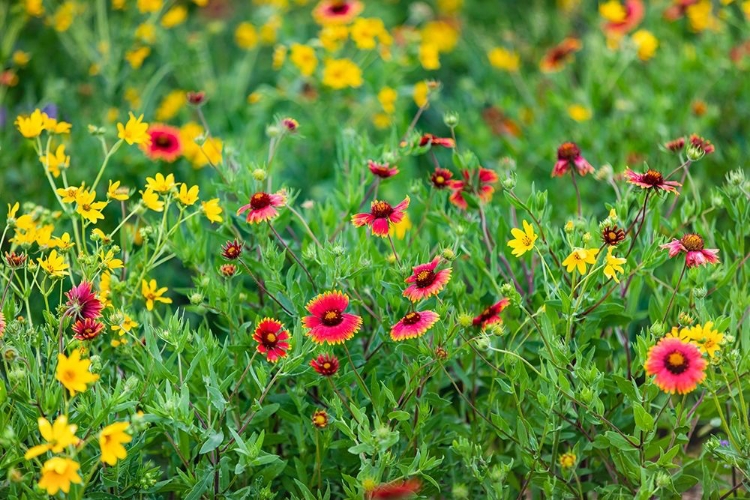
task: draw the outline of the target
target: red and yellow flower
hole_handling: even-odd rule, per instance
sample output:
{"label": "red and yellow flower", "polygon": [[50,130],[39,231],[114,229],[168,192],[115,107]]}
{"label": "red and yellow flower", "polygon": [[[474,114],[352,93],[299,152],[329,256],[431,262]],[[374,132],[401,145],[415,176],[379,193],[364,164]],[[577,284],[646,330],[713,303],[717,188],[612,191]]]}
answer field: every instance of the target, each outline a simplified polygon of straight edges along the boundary
{"label": "red and yellow flower", "polygon": [[281,358],[286,357],[290,345],[287,341],[290,337],[287,331],[283,329],[283,325],[280,321],[269,318],[264,318],[258,324],[254,332],[253,339],[258,342],[257,351],[266,355],[266,359],[270,362],[276,362]]}
{"label": "red and yellow flower", "polygon": [[699,348],[695,345],[677,338],[665,337],[649,350],[648,356],[645,366],[646,374],[655,376],[653,381],[663,392],[685,394],[694,390],[700,382],[704,381],[707,362],[702,358]]}
{"label": "red and yellow flower", "polygon": [[357,315],[344,312],[349,304],[349,297],[338,290],[320,294],[310,301],[306,307],[310,315],[303,318],[303,326],[309,330],[307,334],[315,342],[319,344],[325,343],[332,344],[342,343],[352,338],[362,325],[362,318]]}
{"label": "red and yellow flower", "polygon": [[439,319],[439,315],[432,311],[413,311],[408,313],[392,327],[390,332],[391,338],[395,341],[401,341],[409,339],[418,338],[425,334]]}
{"label": "red and yellow flower", "polygon": [[388,236],[391,224],[397,224],[403,219],[405,212],[410,202],[408,195],[402,202],[395,206],[383,201],[374,200],[371,204],[371,209],[370,213],[363,213],[354,215],[351,219],[352,223],[355,227],[360,227],[366,225],[370,227],[373,235],[384,237]]}
{"label": "red and yellow flower", "polygon": [[403,295],[413,302],[417,302],[438,294],[450,280],[452,271],[451,267],[435,272],[440,261],[440,257],[435,257],[431,262],[414,266],[412,275],[405,279],[406,283],[412,284],[404,290]]}

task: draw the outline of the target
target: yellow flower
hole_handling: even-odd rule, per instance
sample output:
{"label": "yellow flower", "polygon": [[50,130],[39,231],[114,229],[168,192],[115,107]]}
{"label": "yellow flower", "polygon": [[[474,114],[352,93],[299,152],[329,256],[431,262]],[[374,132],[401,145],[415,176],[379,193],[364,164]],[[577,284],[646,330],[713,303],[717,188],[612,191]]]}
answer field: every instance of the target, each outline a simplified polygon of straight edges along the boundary
{"label": "yellow flower", "polygon": [[604,268],[604,274],[607,278],[612,279],[617,283],[620,283],[616,273],[623,273],[624,271],[622,264],[626,263],[628,259],[615,257],[611,254],[615,247],[608,247],[608,252],[606,256],[606,264]]}
{"label": "yellow flower", "polygon": [[140,191],[145,206],[151,210],[158,212],[162,212],[164,207],[164,202],[160,200],[158,194],[153,191],[149,188],[147,188],[146,191]]}
{"label": "yellow flower", "polygon": [[117,124],[118,134],[118,138],[125,141],[129,145],[137,144],[138,145],[146,143],[150,141],[150,137],[147,131],[148,129],[148,123],[143,123],[143,113],[137,119],[132,112],[129,112],[129,121],[124,126],[121,122]]}
{"label": "yellow flower", "polygon": [[511,232],[514,237],[513,240],[508,241],[507,245],[512,248],[512,255],[519,257],[528,251],[532,250],[535,246],[535,242],[538,237],[535,233],[532,226],[525,220],[523,222],[523,231],[517,228],[512,228]]}
{"label": "yellow flower", "polygon": [[302,75],[307,76],[312,75],[316,68],[318,63],[318,60],[312,47],[305,45],[294,43],[293,45],[292,43],[289,57],[291,62],[297,67]]}
{"label": "yellow flower", "polygon": [[419,50],[419,59],[420,63],[425,70],[436,70],[440,68],[439,53],[437,46],[430,43],[421,43]]}
{"label": "yellow flower", "polygon": [[105,427],[101,432],[99,436],[99,443],[101,451],[101,461],[106,463],[111,466],[115,465],[119,459],[125,459],[128,453],[122,444],[132,441],[132,437],[124,431],[129,427],[129,422],[118,422]]}
{"label": "yellow flower", "polygon": [[166,12],[162,18],[161,23],[164,28],[169,29],[179,25],[183,23],[187,18],[187,8],[179,5],[172,8]]}
{"label": "yellow flower", "polygon": [[372,121],[376,128],[380,129],[384,129],[390,126],[392,122],[391,116],[385,113],[375,113],[372,118]]}
{"label": "yellow flower", "polygon": [[43,4],[43,0],[24,0],[24,6],[27,14],[34,17],[41,17],[45,12]]}
{"label": "yellow flower", "polygon": [[198,200],[199,186],[193,186],[188,189],[186,184],[182,183],[177,198],[181,203],[187,206],[191,206]]}
{"label": "yellow flower", "polygon": [[75,396],[79,392],[81,393],[87,391],[87,385],[94,382],[99,379],[99,375],[93,374],[89,371],[90,359],[80,360],[80,350],[74,350],[69,358],[62,353],[58,354],[58,361],[55,378],[62,383],[64,387],[68,390],[71,397]]}
{"label": "yellow flower", "polygon": [[99,252],[99,257],[102,263],[110,270],[118,269],[123,267],[123,261],[120,259],[114,258],[114,251],[110,250],[105,254],[103,250]]}
{"label": "yellow flower", "polygon": [[76,204],[77,202],[76,212],[83,216],[84,218],[89,220],[91,223],[96,224],[99,219],[105,219],[101,211],[107,204],[105,201],[95,202],[96,193],[94,191],[82,190],[78,190],[76,194]]}
{"label": "yellow flower", "polygon": [[575,248],[571,254],[562,262],[562,265],[567,267],[567,271],[570,272],[577,268],[580,274],[585,274],[587,269],[586,265],[589,264],[593,265],[596,261],[596,256],[600,249],[592,248],[587,249],[581,248]]}
{"label": "yellow flower", "polygon": [[572,452],[568,452],[563,454],[559,457],[559,461],[560,465],[563,469],[567,469],[571,468],[575,466],[577,460],[577,456]]}
{"label": "yellow flower", "polygon": [[43,114],[44,120],[44,129],[51,133],[56,134],[66,134],[70,132],[72,125],[69,123],[63,121],[59,121],[53,118],[48,117],[46,114]]}
{"label": "yellow flower", "polygon": [[99,286],[99,292],[98,297],[104,306],[105,307],[111,306],[110,296],[111,292],[111,273],[108,271],[106,271],[101,274]]}
{"label": "yellow flower", "polygon": [[80,187],[71,186],[66,188],[57,188],[56,191],[58,195],[62,197],[62,201],[65,203],[71,203],[75,202],[77,193],[79,189],[83,189],[83,187],[79,188]]}
{"label": "yellow flower", "polygon": [[287,49],[284,45],[277,45],[274,49],[272,57],[272,67],[274,70],[278,70],[282,67],[285,60],[286,59]]}
{"label": "yellow flower", "polygon": [[440,20],[428,22],[421,31],[422,42],[434,44],[439,52],[451,52],[455,47],[459,38],[459,31],[452,25],[445,21]]}
{"label": "yellow flower", "polygon": [[139,90],[133,87],[127,87],[124,91],[123,97],[128,103],[132,109],[139,109],[142,103]]}
{"label": "yellow flower", "polygon": [[690,337],[690,331],[686,328],[680,329],[676,326],[674,326],[669,333],[664,336],[667,338],[678,338],[686,342],[690,342],[691,338]]}
{"label": "yellow flower", "polygon": [[136,39],[140,40],[147,44],[153,44],[156,39],[156,29],[153,23],[144,22],[137,27],[134,34]]}
{"label": "yellow flower", "polygon": [[202,168],[209,164],[214,165],[219,165],[222,161],[222,154],[223,144],[222,140],[216,137],[209,137],[199,148],[199,154],[193,162],[193,167],[197,169]]}
{"label": "yellow flower", "polygon": [[247,98],[247,103],[252,105],[258,103],[262,98],[262,94],[256,91],[249,94]]}
{"label": "yellow flower", "polygon": [[632,34],[632,38],[637,50],[638,58],[644,61],[651,59],[654,55],[659,44],[658,39],[648,30],[641,29]]}
{"label": "yellow flower", "polygon": [[162,8],[163,4],[163,0],[137,0],[137,8],[139,12],[143,14],[157,12]]}
{"label": "yellow flower", "polygon": [[42,476],[38,484],[40,488],[46,490],[47,494],[53,496],[60,490],[67,494],[70,490],[71,483],[80,484],[83,482],[77,471],[80,469],[80,465],[75,461],[69,458],[54,457],[44,463],[42,470]]}
{"label": "yellow flower", "polygon": [[459,11],[462,7],[464,2],[463,0],[438,0],[437,5],[438,9],[441,13],[450,14],[454,14]]}
{"label": "yellow flower", "polygon": [[7,219],[10,220],[14,219],[17,212],[18,212],[20,205],[17,201],[14,205],[8,204],[8,208]]}
{"label": "yellow flower", "polygon": [[517,72],[520,65],[520,57],[516,52],[508,50],[502,47],[496,47],[488,52],[488,58],[491,65],[496,68],[510,72]]}
{"label": "yellow flower", "polygon": [[52,277],[61,278],[68,274],[68,267],[63,256],[62,255],[58,255],[56,250],[52,250],[48,256],[44,259],[40,258],[37,259],[41,268]]}
{"label": "yellow flower", "polygon": [[716,29],[718,26],[718,22],[716,18],[713,14],[713,8],[711,0],[701,0],[686,7],[685,12],[690,24],[691,29],[696,32],[700,32],[711,29]]}
{"label": "yellow flower", "polygon": [[613,221],[617,221],[618,219],[616,211],[614,208],[612,208],[609,213],[609,218]]}
{"label": "yellow flower", "polygon": [[627,15],[627,12],[624,6],[617,0],[611,0],[599,5],[599,12],[602,17],[611,22],[618,23],[624,21]]}
{"label": "yellow flower", "polygon": [[422,107],[426,106],[428,102],[429,86],[424,80],[415,84],[413,91],[413,99],[417,106]]}
{"label": "yellow flower", "polygon": [[39,109],[35,109],[30,116],[18,116],[16,119],[15,124],[20,133],[27,138],[35,138],[39,136],[45,128],[45,124],[48,116]]}
{"label": "yellow flower", "polygon": [[129,191],[127,187],[120,187],[120,181],[111,182],[113,181],[109,179],[109,185],[107,193],[107,198],[120,201],[124,201],[129,199]]}
{"label": "yellow flower", "polygon": [[343,43],[347,40],[349,33],[348,27],[344,25],[337,25],[332,24],[323,26],[319,34],[319,40],[326,51],[333,52],[339,49]]}
{"label": "yellow flower", "polygon": [[28,63],[30,61],[31,55],[27,52],[20,50],[16,50],[12,55],[13,63],[20,67],[25,67]]}
{"label": "yellow flower", "polygon": [[77,7],[75,3],[71,1],[65,1],[54,13],[52,20],[53,28],[59,32],[66,32],[72,24],[77,11]]}
{"label": "yellow flower", "polygon": [[24,459],[29,460],[42,454],[48,451],[55,453],[61,453],[69,446],[77,443],[78,440],[75,435],[77,429],[77,425],[69,425],[68,420],[66,415],[60,415],[52,425],[46,418],[39,417],[38,422],[38,426],[40,433],[47,443],[34,446],[25,453]]}
{"label": "yellow flower", "polygon": [[361,86],[363,82],[361,70],[355,63],[348,59],[331,59],[326,61],[323,73],[323,84],[334,89],[343,89],[347,87],[355,88]]}
{"label": "yellow flower", "polygon": [[204,213],[209,221],[213,223],[220,223],[224,221],[221,215],[223,212],[222,208],[219,205],[219,198],[215,198],[205,202],[201,202],[201,208]]}
{"label": "yellow flower", "polygon": [[54,237],[49,241],[49,246],[58,248],[64,251],[68,250],[74,247],[75,243],[72,241],[69,233],[65,232],[61,237]]}
{"label": "yellow flower", "polygon": [[391,87],[385,86],[379,92],[377,97],[384,111],[389,114],[393,114],[395,111],[395,105],[398,95],[397,91]]}
{"label": "yellow flower", "polygon": [[155,113],[156,120],[161,121],[168,121],[175,117],[185,104],[186,102],[186,92],[182,90],[173,90],[163,98]]}
{"label": "yellow flower", "polygon": [[404,216],[400,222],[391,225],[389,231],[389,235],[394,236],[399,240],[403,240],[408,230],[412,228],[413,226],[408,214],[404,214]]}
{"label": "yellow flower", "polygon": [[117,331],[121,336],[130,331],[138,326],[138,323],[134,321],[126,314],[122,312],[122,321],[118,324],[114,324],[110,327],[113,331]]}
{"label": "yellow flower", "polygon": [[168,291],[167,287],[158,288],[156,280],[152,279],[148,282],[144,279],[142,282],[142,294],[146,302],[147,311],[153,310],[154,304],[155,302],[159,302],[167,304],[171,304],[173,299],[161,296]]}
{"label": "yellow flower", "polygon": [[125,59],[130,65],[133,69],[140,69],[143,64],[144,60],[149,56],[151,52],[150,48],[146,46],[135,48],[130,50],[125,53]]}
{"label": "yellow flower", "polygon": [[39,157],[40,161],[52,174],[56,179],[60,174],[60,168],[68,168],[70,160],[69,156],[65,155],[65,145],[59,145],[54,153],[49,153],[44,156]]}
{"label": "yellow flower", "polygon": [[160,173],[155,174],[155,178],[149,177],[146,178],[147,184],[147,189],[155,191],[161,193],[166,193],[170,191],[175,185],[175,180],[173,174],[168,174],[166,177]]}
{"label": "yellow flower", "polygon": [[696,325],[688,329],[683,329],[683,331],[687,330],[687,334],[690,340],[696,344],[697,344],[701,352],[708,354],[712,359],[715,355],[716,351],[718,351],[724,338],[724,334],[713,329],[714,323],[710,321],[701,326],[702,325]]}
{"label": "yellow flower", "polygon": [[568,106],[567,111],[571,119],[580,122],[588,121],[592,116],[591,110],[588,108],[580,104],[573,104]]}
{"label": "yellow flower", "polygon": [[123,10],[125,7],[126,0],[112,0],[112,6],[113,10]]}
{"label": "yellow flower", "polygon": [[373,49],[377,46],[376,41],[376,37],[380,37],[382,33],[386,31],[382,20],[378,18],[356,18],[351,28],[351,38],[359,50],[369,50]]}
{"label": "yellow flower", "polygon": [[247,50],[254,48],[258,43],[258,35],[254,26],[247,22],[242,22],[237,27],[234,34],[236,44],[241,48]]}
{"label": "yellow flower", "polygon": [[274,15],[264,24],[260,27],[259,32],[259,37],[261,42],[266,45],[270,45],[274,44],[277,40],[277,31],[281,25],[281,21],[278,15]]}

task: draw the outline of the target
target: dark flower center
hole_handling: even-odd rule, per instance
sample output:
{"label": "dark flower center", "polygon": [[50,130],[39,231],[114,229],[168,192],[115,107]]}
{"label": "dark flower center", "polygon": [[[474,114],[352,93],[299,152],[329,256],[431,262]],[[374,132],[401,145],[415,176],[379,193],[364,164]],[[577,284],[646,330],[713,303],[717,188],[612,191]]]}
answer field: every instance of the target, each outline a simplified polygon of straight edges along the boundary
{"label": "dark flower center", "polygon": [[251,207],[255,210],[259,210],[268,207],[271,203],[270,195],[264,192],[260,192],[255,194],[251,197],[250,202]]}
{"label": "dark flower center", "polygon": [[682,353],[678,351],[673,351],[666,357],[665,362],[665,366],[668,371],[674,375],[678,375],[684,372],[688,369],[689,365],[688,361]]}
{"label": "dark flower center", "polygon": [[329,11],[333,14],[339,15],[343,15],[347,13],[349,9],[349,5],[344,1],[338,1],[340,2],[335,2],[329,7]]}
{"label": "dark flower center", "polygon": [[403,324],[408,325],[413,325],[420,321],[420,317],[419,313],[415,312],[410,312],[402,320]]}
{"label": "dark flower center", "polygon": [[436,275],[433,271],[429,270],[423,270],[418,273],[416,277],[416,284],[418,288],[425,288],[431,285],[436,279]]}
{"label": "dark flower center", "polygon": [[389,203],[380,201],[372,204],[371,210],[371,214],[376,218],[386,218],[393,213],[393,209]]}
{"label": "dark flower center", "polygon": [[664,178],[660,172],[650,169],[642,176],[642,181],[647,184],[651,186],[660,186],[664,182]]}
{"label": "dark flower center", "polygon": [[561,145],[558,149],[558,159],[562,160],[573,161],[580,156],[580,150],[576,144],[572,142],[566,142]]}
{"label": "dark flower center", "polygon": [[170,136],[161,134],[156,136],[154,139],[154,143],[158,146],[163,148],[170,147],[172,144],[172,139]]}
{"label": "dark flower center", "polygon": [[686,234],[681,240],[682,245],[689,251],[700,251],[704,249],[704,242],[701,236],[694,234]]}
{"label": "dark flower center", "polygon": [[343,320],[343,316],[339,310],[329,310],[324,313],[322,319],[322,323],[326,326],[335,326],[340,324]]}

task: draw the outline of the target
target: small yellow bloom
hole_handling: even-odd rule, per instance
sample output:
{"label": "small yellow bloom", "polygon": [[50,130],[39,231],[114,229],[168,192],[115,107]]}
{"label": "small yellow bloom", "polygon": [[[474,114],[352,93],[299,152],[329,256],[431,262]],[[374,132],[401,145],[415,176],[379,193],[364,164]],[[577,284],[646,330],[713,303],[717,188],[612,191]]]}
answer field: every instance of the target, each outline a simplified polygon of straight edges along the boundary
{"label": "small yellow bloom", "polygon": [[613,221],[617,221],[618,219],[616,211],[614,208],[612,208],[609,213],[609,218]]}
{"label": "small yellow bloom", "polygon": [[419,53],[418,55],[420,63],[425,70],[436,70],[440,68],[439,52],[436,45],[429,43],[422,43],[419,48]]}
{"label": "small yellow bloom", "polygon": [[519,257],[528,251],[532,250],[535,246],[535,242],[538,237],[535,233],[533,228],[525,219],[523,222],[523,231],[517,228],[512,228],[511,232],[514,237],[513,240],[508,241],[507,245],[512,248],[512,255]]}
{"label": "small yellow bloom", "polygon": [[287,52],[287,48],[283,45],[277,45],[274,49],[272,57],[272,68],[275,70],[279,70],[283,65],[286,58]]}
{"label": "small yellow bloom", "polygon": [[372,121],[376,128],[380,129],[384,129],[389,127],[392,123],[391,116],[385,113],[375,113],[372,118]]}
{"label": "small yellow bloom", "polygon": [[139,90],[133,87],[127,87],[124,91],[123,97],[128,103],[132,109],[140,109],[142,103],[140,94]]}
{"label": "small yellow bloom", "polygon": [[319,40],[326,51],[331,52],[337,51],[348,38],[349,32],[348,26],[340,25],[331,24],[329,25],[324,25],[319,34]]}
{"label": "small yellow bloom", "polygon": [[295,43],[291,45],[289,59],[299,70],[302,75],[309,76],[313,74],[318,64],[318,60],[312,47],[305,45]]}
{"label": "small yellow bloom", "polygon": [[394,236],[394,234],[397,239],[402,240],[405,238],[407,231],[413,227],[412,223],[407,213],[405,213],[404,216],[400,222],[391,225],[389,231],[389,235]]}
{"label": "small yellow bloom", "polygon": [[391,114],[395,113],[395,105],[398,95],[397,91],[391,87],[385,86],[379,92],[377,97],[383,109],[386,113]]}
{"label": "small yellow bloom", "polygon": [[351,28],[351,38],[359,50],[373,50],[377,45],[376,38],[382,37],[383,32],[387,33],[383,21],[378,18],[356,18]]}
{"label": "small yellow bloom", "polygon": [[608,21],[616,23],[624,21],[627,15],[627,12],[624,6],[617,0],[611,0],[599,5],[599,14]]}
{"label": "small yellow bloom", "polygon": [[426,106],[428,102],[429,88],[428,84],[424,80],[415,84],[413,91],[413,99],[417,106],[422,107]]}
{"label": "small yellow bloom", "polygon": [[61,278],[68,274],[68,267],[63,256],[62,255],[58,255],[56,250],[52,250],[48,256],[44,259],[40,258],[37,259],[41,268],[52,277]]}
{"label": "small yellow bloom", "polygon": [[164,207],[164,202],[160,200],[158,194],[149,188],[147,188],[146,191],[141,191],[142,199],[145,206],[151,210],[158,212],[162,212]]}
{"label": "small yellow bloom", "polygon": [[329,59],[324,66],[322,84],[331,88],[339,90],[349,87],[356,88],[361,86],[363,82],[361,69],[355,63],[348,59]]}
{"label": "small yellow bloom", "polygon": [[249,94],[247,98],[247,103],[251,105],[254,104],[258,103],[262,99],[262,95],[258,92],[257,91]]}
{"label": "small yellow bloom", "polygon": [[101,261],[109,270],[113,270],[117,269],[122,268],[124,264],[122,260],[114,257],[114,251],[109,249],[105,255],[103,250],[99,252],[99,257]]}
{"label": "small yellow bloom", "polygon": [[155,191],[163,194],[168,193],[171,189],[175,187],[175,180],[173,174],[169,174],[165,177],[162,173],[156,173],[155,178],[149,177],[146,178],[147,184],[146,189]]}
{"label": "small yellow bloom", "polygon": [[17,50],[12,54],[12,59],[14,64],[20,67],[25,67],[28,63],[30,61],[31,55],[27,52],[21,50]]}
{"label": "small yellow bloom", "polygon": [[55,152],[39,157],[40,162],[50,171],[55,178],[59,177],[60,173],[60,168],[68,168],[70,160],[69,156],[65,155],[65,145],[60,144],[57,148]]}
{"label": "small yellow bloom", "polygon": [[166,121],[170,120],[176,116],[186,103],[186,92],[182,90],[173,90],[164,97],[160,103],[155,113],[156,120],[161,121]]}
{"label": "small yellow bloom", "polygon": [[118,324],[112,324],[111,329],[114,331],[118,332],[121,336],[130,331],[138,326],[138,323],[134,321],[126,314],[122,312],[122,321]]}
{"label": "small yellow bloom", "polygon": [[76,204],[77,202],[76,212],[95,225],[99,219],[105,219],[101,211],[107,204],[105,201],[95,202],[96,193],[93,191],[83,190],[79,189],[76,193]]}
{"label": "small yellow bloom", "polygon": [[34,17],[42,17],[45,11],[43,4],[43,0],[24,0],[24,6],[27,14]]}
{"label": "small yellow bloom", "polygon": [[696,325],[688,329],[683,329],[687,334],[690,340],[696,344],[702,352],[708,354],[712,359],[720,348],[725,335],[713,329],[714,323],[710,321],[701,326],[702,325]]}
{"label": "small yellow bloom", "polygon": [[242,49],[249,50],[255,47],[258,43],[258,35],[254,26],[247,22],[242,22],[237,27],[234,35],[236,44]]}
{"label": "small yellow bloom", "polygon": [[128,51],[125,54],[125,59],[130,65],[134,69],[140,69],[143,64],[144,60],[151,54],[151,49],[146,46],[141,46]]}
{"label": "small yellow bloom", "polygon": [[163,5],[163,0],[137,0],[137,8],[141,14],[152,13],[160,11]]}
{"label": "small yellow bloom", "polygon": [[80,350],[74,350],[69,358],[62,353],[58,354],[58,361],[55,378],[62,383],[64,387],[68,390],[71,397],[75,396],[79,392],[86,392],[88,384],[92,383],[99,379],[99,375],[93,374],[89,371],[90,363],[90,359],[80,360]]}
{"label": "small yellow bloom", "polygon": [[117,461],[126,458],[127,452],[122,444],[127,443],[132,441],[132,437],[124,431],[131,425],[127,422],[118,422],[105,427],[101,432],[99,436],[99,442],[101,453],[101,461],[106,463],[111,466],[115,465]]}
{"label": "small yellow bloom", "polygon": [[25,453],[24,459],[29,460],[42,454],[48,451],[55,453],[62,453],[68,446],[76,444],[78,440],[75,435],[77,429],[77,425],[69,425],[68,420],[66,415],[60,415],[52,425],[46,418],[40,417],[38,420],[38,427],[40,432],[46,443],[34,446]]}
{"label": "small yellow bloom", "polygon": [[516,52],[508,50],[502,47],[496,47],[488,52],[488,58],[491,65],[496,68],[510,72],[517,72],[520,66],[520,57]]}
{"label": "small yellow bloom", "polygon": [[190,206],[194,204],[198,199],[199,190],[199,186],[193,186],[188,189],[186,184],[182,183],[177,198],[183,205]]}
{"label": "small yellow bloom", "polygon": [[46,490],[48,495],[55,496],[59,490],[69,494],[71,483],[82,484],[83,480],[78,473],[80,466],[77,462],[69,458],[54,457],[45,462],[42,468],[42,475],[38,485],[42,489]]}
{"label": "small yellow bloom", "polygon": [[569,469],[575,466],[577,460],[577,456],[572,452],[568,452],[563,454],[559,457],[559,461],[560,465],[563,469]]}
{"label": "small yellow bloom", "polygon": [[608,249],[608,252],[606,256],[606,264],[604,270],[604,274],[607,278],[612,279],[617,283],[620,283],[616,273],[623,273],[624,271],[622,264],[626,263],[628,259],[615,257],[611,254],[615,247],[610,246]]}
{"label": "small yellow bloom", "polygon": [[144,22],[137,27],[134,34],[136,39],[141,41],[147,44],[153,44],[156,40],[156,28],[153,23]]}
{"label": "small yellow bloom", "polygon": [[441,20],[428,22],[421,31],[422,42],[436,45],[438,51],[442,53],[446,52],[450,52],[454,49],[458,42],[460,33],[457,28],[448,22]]}
{"label": "small yellow bloom", "polygon": [[61,237],[55,237],[50,240],[49,246],[58,248],[63,251],[67,251],[75,246],[75,243],[72,241],[69,233],[65,232]]}
{"label": "small yellow bloom", "polygon": [[170,29],[183,23],[187,18],[188,11],[186,7],[179,5],[174,7],[173,7],[164,14],[161,21],[161,25],[166,29]]}
{"label": "small yellow bloom", "polygon": [[173,299],[161,296],[168,291],[167,287],[158,288],[156,280],[152,279],[148,282],[144,279],[142,282],[142,294],[146,302],[147,311],[153,310],[155,301],[167,304],[171,304]]}
{"label": "small yellow bloom", "polygon": [[143,123],[143,113],[137,119],[132,112],[129,112],[129,121],[124,126],[121,122],[117,124],[118,134],[118,138],[124,141],[130,145],[136,144],[138,145],[146,143],[150,141],[150,137],[148,133],[148,123]]}
{"label": "small yellow bloom", "polygon": [[223,212],[222,208],[219,205],[219,198],[215,198],[205,202],[201,202],[201,208],[204,213],[209,221],[213,223],[220,223],[224,221],[221,215]]}
{"label": "small yellow bloom", "polygon": [[641,29],[632,34],[632,39],[637,49],[638,58],[644,61],[651,59],[654,55],[659,44],[658,39],[648,30]]}
{"label": "small yellow bloom", "polygon": [[72,203],[76,201],[76,196],[79,189],[83,189],[83,185],[81,188],[72,186],[65,188],[57,188],[56,191],[58,195],[62,197],[62,201],[65,203]]}
{"label": "small yellow bloom", "polygon": [[587,249],[583,248],[575,248],[571,254],[562,262],[562,265],[567,267],[567,272],[573,272],[573,270],[577,268],[578,272],[582,275],[586,273],[587,268],[587,264],[595,264],[597,255],[600,249],[592,248]]}
{"label": "small yellow bloom", "polygon": [[278,37],[277,32],[281,25],[281,20],[278,15],[274,15],[264,24],[260,27],[259,32],[259,36],[261,43],[267,45],[271,45],[276,42]]}
{"label": "small yellow bloom", "polygon": [[29,116],[18,116],[16,119],[15,124],[20,133],[27,138],[35,138],[41,135],[41,134],[45,129],[45,124],[49,117],[39,109],[35,109]]}
{"label": "small yellow bloom", "polygon": [[107,193],[107,198],[120,201],[124,201],[129,199],[129,191],[127,187],[120,187],[120,181],[111,182],[113,181],[109,179],[109,185]]}
{"label": "small yellow bloom", "polygon": [[567,107],[567,111],[570,118],[578,122],[584,122],[590,120],[592,116],[592,113],[590,109],[580,104],[573,104]]}
{"label": "small yellow bloom", "polygon": [[66,1],[56,10],[52,18],[52,25],[55,31],[60,32],[66,32],[72,24],[78,9],[76,5],[73,1]]}
{"label": "small yellow bloom", "polygon": [[66,134],[70,132],[72,125],[69,123],[63,121],[59,121],[44,114],[44,129],[51,133],[56,134]]}

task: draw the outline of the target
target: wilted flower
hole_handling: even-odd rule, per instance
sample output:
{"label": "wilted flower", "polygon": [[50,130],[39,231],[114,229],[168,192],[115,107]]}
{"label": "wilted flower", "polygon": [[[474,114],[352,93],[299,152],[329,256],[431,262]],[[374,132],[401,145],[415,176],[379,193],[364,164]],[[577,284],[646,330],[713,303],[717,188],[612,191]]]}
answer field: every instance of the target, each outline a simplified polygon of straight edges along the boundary
{"label": "wilted flower", "polygon": [[685,137],[679,137],[664,144],[664,147],[668,150],[672,152],[678,152],[682,151],[685,145]]}
{"label": "wilted flower", "polygon": [[652,169],[648,169],[644,174],[639,174],[627,168],[625,174],[628,183],[636,185],[647,190],[651,189],[657,192],[660,190],[667,192],[672,192],[676,194],[679,194],[676,188],[681,186],[680,182],[672,181],[666,181],[661,173]]}
{"label": "wilted flower", "polygon": [[696,234],[686,234],[679,240],[674,239],[669,243],[665,244],[660,247],[669,251],[669,257],[674,257],[680,253],[686,253],[686,264],[688,268],[711,264],[715,264],[719,262],[718,253],[719,249],[704,249],[704,241],[702,237]]}
{"label": "wilted flower", "polygon": [[372,160],[368,160],[368,167],[372,174],[383,179],[389,178],[395,176],[400,170],[396,167],[390,167],[387,162],[383,163],[378,163]]}
{"label": "wilted flower", "polygon": [[283,192],[279,192],[275,194],[270,194],[263,192],[257,192],[250,199],[250,203],[239,208],[237,214],[239,215],[246,211],[248,212],[246,220],[249,224],[258,223],[275,218],[278,214],[276,207],[280,207],[284,206],[286,202],[286,198]]}
{"label": "wilted flower", "polygon": [[606,244],[610,246],[616,246],[620,244],[626,237],[624,230],[620,228],[616,225],[611,226],[607,225],[602,230],[601,235],[602,241]]}
{"label": "wilted flower", "polygon": [[553,169],[552,177],[564,176],[573,167],[575,167],[579,175],[585,175],[594,172],[594,168],[581,156],[580,148],[573,142],[565,142],[557,149],[557,161]]}

